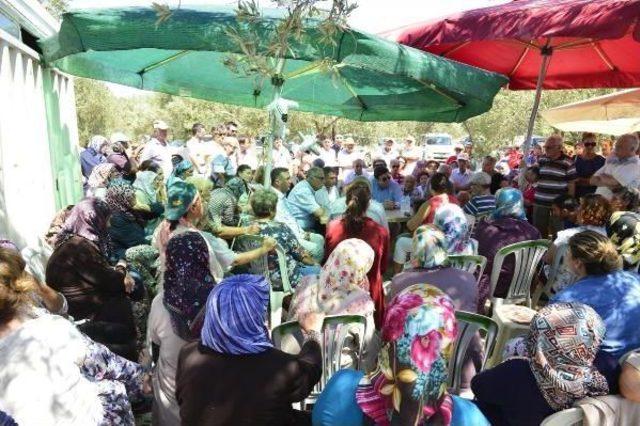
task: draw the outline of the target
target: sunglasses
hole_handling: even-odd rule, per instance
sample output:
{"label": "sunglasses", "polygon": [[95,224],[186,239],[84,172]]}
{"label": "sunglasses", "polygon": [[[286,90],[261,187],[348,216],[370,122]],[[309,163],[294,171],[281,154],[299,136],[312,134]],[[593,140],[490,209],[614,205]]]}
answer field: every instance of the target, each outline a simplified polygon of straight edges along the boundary
{"label": "sunglasses", "polygon": [[401,166],[397,165],[393,165],[392,168],[398,168]]}
{"label": "sunglasses", "polygon": [[583,144],[585,145],[583,146],[588,147],[595,147],[596,145],[596,143],[594,142],[588,142]]}
{"label": "sunglasses", "polygon": [[390,177],[386,176],[382,177],[379,179],[383,182],[389,181],[390,179]]}

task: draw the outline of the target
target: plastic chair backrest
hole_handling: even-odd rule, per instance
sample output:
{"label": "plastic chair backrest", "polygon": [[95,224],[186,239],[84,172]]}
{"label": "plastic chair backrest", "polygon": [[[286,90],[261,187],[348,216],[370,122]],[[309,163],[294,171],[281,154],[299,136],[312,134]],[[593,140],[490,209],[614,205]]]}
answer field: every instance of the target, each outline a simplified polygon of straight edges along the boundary
{"label": "plastic chair backrest", "polygon": [[483,315],[462,311],[455,311],[458,327],[458,334],[453,349],[449,364],[449,386],[454,394],[459,394],[461,385],[461,377],[468,349],[471,342],[478,332],[484,331],[484,354],[481,366],[480,371],[484,370],[485,362],[491,355],[494,348],[498,332],[498,324],[492,319]]}
{"label": "plastic chair backrest", "polygon": [[450,266],[459,269],[469,272],[476,276],[478,281],[482,275],[486,266],[487,258],[483,256],[479,255],[451,255],[447,258]]}
{"label": "plastic chair backrest", "polygon": [[553,296],[552,291],[555,285],[561,269],[564,265],[564,259],[569,248],[568,243],[558,245],[556,248],[553,261],[550,267],[547,282],[542,288],[537,289],[533,298],[533,306],[537,305],[540,298],[543,294],[550,298]]}
{"label": "plastic chair backrest", "polygon": [[528,307],[531,307],[531,294],[530,287],[540,261],[550,245],[551,241],[544,239],[519,242],[503,247],[496,253],[490,279],[491,286],[490,295],[491,299],[494,304],[496,299],[493,295],[498,281],[503,263],[507,256],[513,255],[515,259],[513,276],[512,276],[507,295],[504,299],[502,303],[519,303],[524,301]]}
{"label": "plastic chair backrest", "polygon": [[[321,340],[322,358],[322,373],[320,381],[316,385],[306,403],[313,402],[322,391],[329,380],[335,373],[341,369],[341,364],[342,350],[345,346],[347,338],[351,336],[355,336],[357,343],[356,369],[360,367],[361,360],[366,329],[366,318],[361,315],[335,315],[325,317],[323,324]],[[301,328],[296,320],[283,323],[272,329],[271,335],[275,347],[281,348],[282,339],[287,335],[292,335]],[[299,342],[301,347],[303,342]]]}
{"label": "plastic chair backrest", "polygon": [[580,408],[570,408],[555,413],[545,418],[541,424],[541,426],[578,426],[583,424],[584,414],[583,410]]}

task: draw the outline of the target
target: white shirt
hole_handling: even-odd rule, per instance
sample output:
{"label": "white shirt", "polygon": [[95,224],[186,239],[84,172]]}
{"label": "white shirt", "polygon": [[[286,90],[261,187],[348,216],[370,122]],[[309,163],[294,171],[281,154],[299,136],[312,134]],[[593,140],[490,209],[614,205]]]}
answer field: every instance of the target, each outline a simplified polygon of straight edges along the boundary
{"label": "white shirt", "polygon": [[325,167],[337,167],[338,165],[336,152],[333,148],[329,148],[328,150],[323,149],[325,148],[320,148],[318,158],[322,159],[325,165]]}
{"label": "white shirt", "polygon": [[[637,155],[623,160],[619,160],[614,156],[612,156],[607,159],[605,165],[596,172],[594,176],[605,174],[611,175],[614,178],[624,187],[638,189],[640,186],[640,161]],[[612,191],[607,187],[601,187],[603,186],[597,188],[596,193],[610,200],[613,196]]]}
{"label": "white shirt", "polygon": [[280,167],[289,169],[291,164],[292,158],[290,153],[288,149],[282,146],[278,149],[273,149],[272,153],[273,167],[276,168]]}
{"label": "white shirt", "polygon": [[357,175],[354,170],[347,172],[345,177],[343,181],[343,186],[349,185],[355,179],[359,177],[364,177],[368,179],[371,179],[371,175],[365,170],[363,169],[361,175]]}
{"label": "white shirt", "polygon": [[[371,198],[366,214],[366,216],[370,218],[380,225],[389,230],[388,220],[387,219],[385,210],[383,205],[375,200]],[[346,196],[341,196],[332,204],[331,217],[332,220],[342,216],[346,210]]]}
{"label": "white shirt", "polygon": [[392,148],[391,151],[387,152],[383,147],[376,155],[373,159],[383,159],[386,163],[387,167],[390,167],[390,161],[399,158],[399,154],[398,150]]}
{"label": "white shirt", "polygon": [[318,204],[328,211],[331,211],[331,206],[339,197],[339,192],[337,186],[333,185],[329,190],[324,186],[315,192],[315,197]]}
{"label": "white shirt", "polygon": [[347,153],[343,148],[338,154],[337,159],[338,165],[340,168],[340,177],[344,177],[348,171],[353,170],[353,162],[357,159],[362,159],[362,154],[354,150],[353,152]]}
{"label": "white shirt", "polygon": [[248,148],[243,154],[239,149],[236,154],[236,163],[238,166],[247,164],[252,170],[256,170],[258,166],[258,161],[256,155],[252,149]]}
{"label": "white shirt", "polygon": [[159,292],[153,300],[148,319],[148,340],[160,346],[158,361],[152,379],[155,400],[157,405],[158,425],[165,426],[180,424],[179,407],[175,395],[176,388],[175,383],[179,352],[188,343],[175,333],[171,324],[170,315],[163,303],[163,292]]}
{"label": "white shirt", "polygon": [[140,158],[140,163],[150,160],[158,164],[163,170],[165,182],[169,177],[173,170],[173,165],[171,159],[171,148],[167,143],[163,144],[155,138],[148,141],[142,151]]}
{"label": "white shirt", "polygon": [[464,173],[460,172],[459,168],[457,168],[452,171],[450,179],[451,182],[458,187],[464,187],[468,185],[472,176],[472,172],[467,168]]}
{"label": "white shirt", "polygon": [[278,201],[276,209],[276,214],[274,220],[278,222],[282,223],[288,226],[300,241],[304,240],[304,236],[305,232],[300,226],[289,210],[288,202],[286,198],[283,193],[278,190],[274,187],[270,188],[275,192],[278,197]]}
{"label": "white shirt", "polygon": [[215,152],[214,143],[211,141],[203,141],[195,137],[193,137],[187,141],[186,146],[190,155],[196,162],[200,169],[204,172],[208,166]]}
{"label": "white shirt", "polygon": [[401,155],[405,158],[406,162],[405,169],[404,167],[403,173],[406,175],[412,173],[418,160],[423,158],[423,150],[414,145],[410,148],[403,147],[401,151]]}

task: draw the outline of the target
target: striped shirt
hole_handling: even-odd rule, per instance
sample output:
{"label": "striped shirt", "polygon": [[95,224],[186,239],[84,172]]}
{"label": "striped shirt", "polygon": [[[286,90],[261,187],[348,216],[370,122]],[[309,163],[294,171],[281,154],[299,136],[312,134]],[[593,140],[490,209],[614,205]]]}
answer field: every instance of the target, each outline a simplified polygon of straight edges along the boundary
{"label": "striped shirt", "polygon": [[481,195],[473,197],[470,201],[466,203],[463,209],[464,212],[472,216],[480,216],[488,214],[494,211],[496,206],[495,201],[495,196],[490,194],[485,195]]}
{"label": "striped shirt", "polygon": [[535,192],[535,204],[549,207],[557,196],[567,194],[569,184],[577,178],[574,161],[569,157],[564,154],[557,159],[553,160],[545,156],[540,158],[538,162],[539,166],[539,178]]}

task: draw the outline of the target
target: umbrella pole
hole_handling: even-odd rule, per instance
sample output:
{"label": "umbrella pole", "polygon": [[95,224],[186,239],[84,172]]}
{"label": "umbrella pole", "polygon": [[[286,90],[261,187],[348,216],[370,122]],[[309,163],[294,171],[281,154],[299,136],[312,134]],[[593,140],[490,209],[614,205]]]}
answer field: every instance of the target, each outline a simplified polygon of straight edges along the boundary
{"label": "umbrella pole", "polygon": [[[271,173],[273,160],[272,157],[273,144],[277,127],[276,123],[277,119],[270,114],[269,118],[270,124],[270,129],[265,146],[263,146],[264,158],[264,187],[267,189],[271,187]],[[271,81],[274,87],[274,94],[272,99],[272,103],[277,101],[281,98],[283,82],[281,75],[285,62],[285,58],[280,58],[276,66],[276,73],[274,77],[272,77]]]}
{"label": "umbrella pole", "polygon": [[552,48],[547,45],[541,49],[542,61],[536,85],[536,91],[532,110],[529,121],[526,135],[522,151],[524,155],[527,155],[531,144],[531,140],[539,106],[542,92],[542,85],[544,81],[552,53]]}

